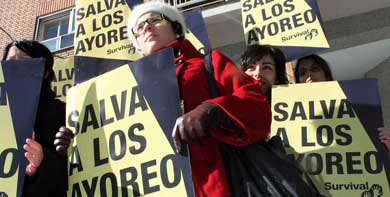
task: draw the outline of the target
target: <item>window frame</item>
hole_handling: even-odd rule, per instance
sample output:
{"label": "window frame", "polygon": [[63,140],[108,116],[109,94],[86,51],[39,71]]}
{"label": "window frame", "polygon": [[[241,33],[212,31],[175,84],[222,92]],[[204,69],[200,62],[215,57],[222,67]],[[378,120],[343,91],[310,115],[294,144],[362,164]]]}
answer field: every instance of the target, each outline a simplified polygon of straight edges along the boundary
{"label": "window frame", "polygon": [[[36,40],[42,43],[53,40],[56,40],[56,45],[54,50],[51,50],[51,52],[54,52],[73,47],[74,45],[75,44],[68,45],[70,46],[61,47],[61,44],[63,37],[68,36],[73,34],[73,39],[74,41],[75,25],[75,13],[76,9],[73,7],[56,12],[46,15],[37,17],[37,20],[35,34],[35,40]],[[58,24],[58,26],[61,26],[61,24],[64,19],[68,19],[68,30],[66,34],[60,35],[59,36],[60,30],[60,28],[57,28],[57,35],[54,37],[47,39],[43,39],[46,25],[54,22]]]}

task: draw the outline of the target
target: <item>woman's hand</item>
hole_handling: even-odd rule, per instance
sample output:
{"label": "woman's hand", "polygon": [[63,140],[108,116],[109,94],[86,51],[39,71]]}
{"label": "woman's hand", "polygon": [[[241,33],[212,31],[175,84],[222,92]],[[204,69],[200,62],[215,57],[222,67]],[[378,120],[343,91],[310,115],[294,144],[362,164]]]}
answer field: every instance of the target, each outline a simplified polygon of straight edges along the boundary
{"label": "woman's hand", "polygon": [[382,128],[378,128],[378,131],[380,131],[379,134],[379,138],[381,142],[385,144],[388,149],[390,148],[390,129],[388,128],[380,127]]}
{"label": "woman's hand", "polygon": [[42,161],[44,156],[42,147],[39,143],[35,141],[34,132],[32,138],[28,138],[26,139],[26,143],[23,147],[24,150],[26,151],[24,155],[28,161],[28,165],[26,167],[26,171],[25,173],[29,176],[31,176],[35,174]]}

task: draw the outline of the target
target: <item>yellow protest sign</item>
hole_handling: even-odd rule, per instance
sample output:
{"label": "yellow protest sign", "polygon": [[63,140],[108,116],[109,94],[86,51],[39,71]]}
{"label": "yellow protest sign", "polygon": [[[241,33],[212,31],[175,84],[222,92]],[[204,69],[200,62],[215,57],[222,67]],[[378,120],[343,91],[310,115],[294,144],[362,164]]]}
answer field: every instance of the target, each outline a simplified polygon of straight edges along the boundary
{"label": "yellow protest sign", "polygon": [[195,35],[188,29],[188,30],[185,35],[188,40],[192,43],[197,50],[203,54],[205,54],[205,51],[206,53],[205,47]]}
{"label": "yellow protest sign", "polygon": [[320,22],[318,9],[313,9],[309,4],[314,0],[241,0],[242,22],[247,45],[258,44],[270,44],[276,46],[288,46],[311,47],[315,47],[330,48]]}
{"label": "yellow protest sign", "polygon": [[187,31],[186,29],[185,34],[186,39],[188,39],[200,53],[205,54],[209,51],[210,51],[211,47],[209,43],[209,41],[202,14],[201,9],[197,8],[199,9],[194,9],[190,11],[186,12],[183,13],[187,27]]}
{"label": "yellow protest sign", "polygon": [[17,144],[16,137],[14,131],[10,110],[7,99],[7,95],[5,87],[5,83],[3,75],[1,63],[0,64],[0,124],[0,139],[2,139],[0,145],[0,194],[5,194],[9,196],[17,196],[18,173],[18,169],[16,161],[15,155],[17,151]]}
{"label": "yellow protest sign", "polygon": [[74,67],[74,56],[70,56],[70,57],[64,59],[60,58],[55,59],[54,63],[53,68],[55,75],[54,81],[52,83],[52,88],[57,98],[65,102],[66,100],[66,94],[68,89],[73,86],[75,82],[74,81],[75,74]]}
{"label": "yellow protest sign", "polygon": [[76,135],[69,151],[69,196],[85,196],[89,195],[108,196],[137,196],[141,195],[152,196],[186,196],[186,187],[183,180],[183,175],[180,168],[175,161],[175,153],[156,119],[149,103],[143,95],[133,74],[128,64],[114,70],[75,86],[68,91],[67,104],[67,126],[75,131]]}
{"label": "yellow protest sign", "polygon": [[75,39],[75,55],[102,58],[124,60],[135,60],[139,58],[139,55],[128,39],[126,26],[128,17],[130,13],[130,9],[125,0],[97,0],[93,1],[85,0],[76,0],[76,16]]}
{"label": "yellow protest sign", "polygon": [[4,79],[3,75],[1,61],[0,64],[0,83],[4,83],[5,82]]}
{"label": "yellow protest sign", "polygon": [[272,135],[277,135],[281,137],[286,145],[291,147],[289,153],[294,155],[296,160],[302,165],[311,176],[320,192],[327,196],[382,196],[390,195],[388,179],[389,166],[386,158],[387,151],[379,141],[376,128],[382,126],[383,122],[381,115],[379,97],[377,90],[376,83],[371,80],[357,80],[357,81],[313,83],[274,87],[272,91]]}

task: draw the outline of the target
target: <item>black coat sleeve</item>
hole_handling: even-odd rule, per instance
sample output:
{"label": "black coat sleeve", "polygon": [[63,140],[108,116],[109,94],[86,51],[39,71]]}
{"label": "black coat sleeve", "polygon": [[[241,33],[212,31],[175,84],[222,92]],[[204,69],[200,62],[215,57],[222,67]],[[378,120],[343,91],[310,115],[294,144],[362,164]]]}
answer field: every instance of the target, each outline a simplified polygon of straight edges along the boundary
{"label": "black coat sleeve", "polygon": [[37,196],[41,197],[64,196],[66,195],[67,185],[68,180],[67,177],[67,159],[56,153],[54,145],[55,134],[59,129],[60,127],[65,125],[65,104],[57,99],[41,100],[39,104],[34,128],[36,141],[42,146],[44,155],[43,160],[34,176],[30,177],[26,175],[23,190],[23,196]]}
{"label": "black coat sleeve", "polygon": [[31,176],[26,176],[25,179],[23,191],[23,196],[38,196],[43,197],[48,196],[65,196],[66,194],[67,177],[66,166],[66,159],[56,154],[45,148],[43,148],[44,156],[42,162],[37,171],[35,175]]}

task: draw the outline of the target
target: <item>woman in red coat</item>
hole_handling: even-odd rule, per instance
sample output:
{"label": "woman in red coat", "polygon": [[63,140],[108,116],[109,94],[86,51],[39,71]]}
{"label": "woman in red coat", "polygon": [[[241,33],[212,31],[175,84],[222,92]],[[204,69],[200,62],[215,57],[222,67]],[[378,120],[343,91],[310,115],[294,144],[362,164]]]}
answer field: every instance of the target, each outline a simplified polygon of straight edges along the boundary
{"label": "woman in red coat", "polygon": [[173,47],[175,52],[176,73],[179,86],[180,96],[184,103],[184,115],[177,119],[178,126],[173,136],[178,152],[182,152],[180,144],[184,142],[190,144],[190,151],[193,183],[195,188],[196,196],[230,196],[229,182],[225,172],[225,167],[220,152],[220,142],[241,146],[257,142],[266,138],[269,134],[271,117],[270,109],[258,83],[243,73],[234,65],[232,61],[217,51],[212,51],[212,64],[214,68],[214,76],[217,83],[220,96],[212,99],[210,94],[203,57],[184,36],[186,26],[183,17],[175,7],[159,2],[150,1],[135,7],[130,14],[128,25],[128,33],[130,39],[139,52],[145,56],[149,55],[163,48]]}

